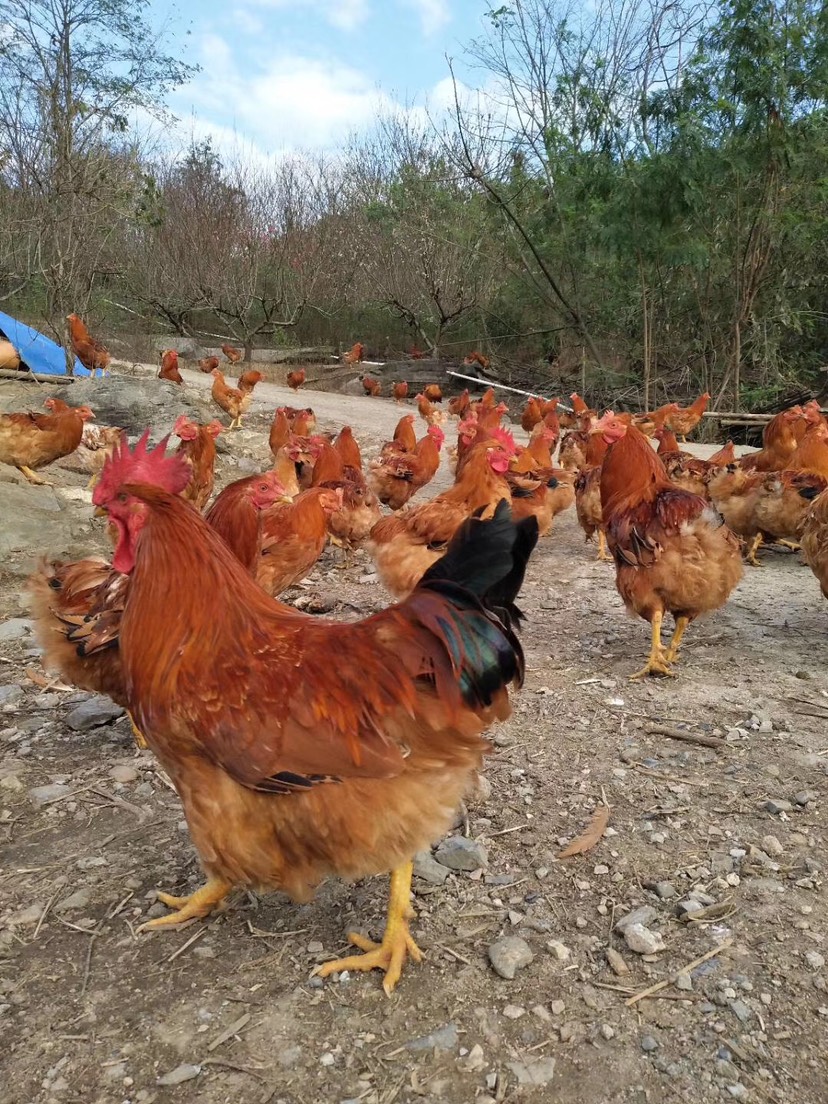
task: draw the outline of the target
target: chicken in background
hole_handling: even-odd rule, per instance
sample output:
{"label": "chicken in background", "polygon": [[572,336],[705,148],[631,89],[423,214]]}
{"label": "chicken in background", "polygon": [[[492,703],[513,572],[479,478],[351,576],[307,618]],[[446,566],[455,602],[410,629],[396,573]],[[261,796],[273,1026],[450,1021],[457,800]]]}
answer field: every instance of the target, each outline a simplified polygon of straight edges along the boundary
{"label": "chicken in background", "polygon": [[234,365],[240,362],[243,356],[243,352],[237,348],[229,344],[222,344],[221,349],[222,352],[230,364]]}
{"label": "chicken in background", "polygon": [[[536,537],[532,521],[514,525],[504,504],[490,522],[470,520],[445,558],[406,602],[354,624],[326,622],[284,607],[266,595],[244,571],[218,536],[181,500],[136,480],[120,456],[105,470],[95,498],[120,531],[115,565],[132,579],[121,623],[120,644],[131,710],[180,796],[194,844],[207,875],[207,884],[187,898],[158,895],[174,912],[147,922],[151,929],[177,925],[209,913],[235,886],[282,891],[306,902],[323,879],[333,874],[353,880],[392,870],[388,923],[381,944],[350,936],[365,954],[323,964],[318,973],[382,969],[386,993],[394,989],[407,956],[422,957],[409,932],[412,857],[450,826],[455,809],[483,762],[485,727],[509,714],[508,686],[521,683],[524,663],[516,633],[520,614],[514,605]],[[166,602],[176,592],[179,617],[170,620]]]}
{"label": "chicken in background", "polygon": [[801,521],[798,536],[804,561],[812,571],[819,583],[823,596],[828,600],[828,489],[817,496],[810,505]]}
{"label": "chicken in background", "polygon": [[678,413],[681,409],[677,403],[669,403],[652,412],[648,412],[631,415],[631,422],[644,436],[651,438],[655,436],[657,431],[665,426],[667,420],[673,413]]}
{"label": "chicken in background", "polygon": [[214,356],[202,358],[197,361],[198,368],[205,374],[211,374],[213,370],[219,368],[220,361],[218,357]]}
{"label": "chicken in background", "polygon": [[594,421],[584,435],[583,461],[575,477],[574,490],[577,520],[585,534],[585,541],[590,542],[598,533],[598,544],[597,561],[612,561],[612,556],[608,553],[603,522],[601,491],[601,479],[602,465],[609,446],[603,433],[608,425],[625,424],[617,421],[613,412],[607,412],[602,418]]}
{"label": "chicken in background", "polygon": [[442,403],[443,399],[443,394],[440,385],[434,383],[430,384],[426,384],[421,391],[429,402],[437,404]]}
{"label": "chicken in background", "polygon": [[407,354],[411,359],[418,360],[425,358],[425,353],[415,345],[409,349]]}
{"label": "chicken in background", "polygon": [[397,423],[392,440],[382,445],[378,460],[382,462],[400,454],[413,452],[417,446],[417,440],[414,428],[415,415],[406,413]]}
{"label": "chicken in background", "polygon": [[328,515],[328,531],[332,542],[345,550],[346,560],[352,551],[366,540],[381,514],[378,501],[368,486],[360,466],[356,467],[350,462],[346,468],[343,453],[353,460],[350,444],[358,448],[351,435],[347,449],[342,441],[343,430],[339,436],[336,447],[323,440],[313,470],[312,486],[342,491],[342,506]]}
{"label": "chicken in background", "polygon": [[180,373],[178,362],[178,354],[176,350],[168,349],[163,352],[161,356],[161,366],[157,377],[183,386],[184,380]]}
{"label": "chicken in background", "polygon": [[762,566],[755,555],[762,539],[758,527],[755,509],[765,473],[747,471],[735,464],[711,471],[708,477],[707,489],[709,499],[723,518],[728,528],[745,544],[747,560],[752,566]]}
{"label": "chicken in background", "polygon": [[521,426],[526,433],[531,433],[535,426],[542,422],[543,416],[541,405],[541,400],[535,397],[529,397],[521,415]]}
{"label": "chicken in background", "polygon": [[285,490],[275,470],[242,478],[227,485],[217,497],[205,515],[205,521],[225,542],[248,572],[256,578],[262,551],[263,523],[263,511],[286,500]]}
{"label": "chicken in background", "polygon": [[665,426],[684,441],[700,422],[711,397],[710,393],[704,392],[688,408],[678,408],[670,412],[664,422]]}
{"label": "chicken in background", "polygon": [[343,362],[349,364],[362,363],[364,351],[364,345],[360,342],[356,342],[349,351],[344,354],[342,358]]}
{"label": "chicken in background", "polygon": [[381,382],[367,375],[361,378],[361,382],[366,395],[370,397],[379,397],[381,394]]}
{"label": "chicken in background", "polygon": [[411,451],[399,451],[392,455],[387,455],[372,462],[369,479],[370,485],[382,504],[388,506],[393,510],[398,510],[433,479],[440,466],[440,453],[444,440],[444,434],[441,427],[429,426],[426,433]]}
{"label": "chicken in background", "polygon": [[288,588],[302,582],[316,565],[327,543],[330,517],[343,508],[343,492],[341,488],[315,487],[302,492],[291,502],[275,506],[265,512],[262,518],[261,553],[255,574],[258,584],[273,597],[277,597]]}
{"label": "chicken in background", "polygon": [[264,374],[257,370],[247,370],[239,377],[238,384],[238,389],[244,394],[251,394],[257,385],[265,379]]}
{"label": "chicken in background", "polygon": [[426,397],[422,392],[415,396],[418,412],[428,425],[435,425],[443,421],[443,413],[436,408]]}
{"label": "chicken in background", "polygon": [[217,420],[202,425],[191,420],[185,415],[180,415],[176,421],[172,433],[181,440],[177,451],[186,461],[190,468],[191,477],[189,482],[182,492],[182,497],[191,502],[197,510],[202,511],[209,500],[214,486],[214,471],[216,456],[215,440],[224,429]]}
{"label": "chicken in background", "polygon": [[552,430],[541,428],[525,448],[518,449],[505,476],[512,495],[512,514],[516,521],[531,514],[538,520],[539,536],[547,535],[551,528],[555,517],[575,504],[574,477],[570,472],[553,466],[550,444],[554,445],[555,436]]}
{"label": "chicken in background", "polygon": [[655,436],[659,442],[657,452],[671,481],[689,492],[708,498],[707,488],[709,471],[708,463],[690,454],[679,449],[677,441],[672,431],[662,427],[655,430]]}
{"label": "chicken in background", "polygon": [[393,397],[396,402],[400,403],[408,397],[409,387],[407,381],[396,381],[393,385]]}
{"label": "chicken in background", "polygon": [[213,380],[211,395],[215,403],[232,418],[229,429],[240,428],[243,414],[249,409],[252,399],[252,391],[244,393],[238,389],[227,385],[224,375],[218,368],[212,371]]}
{"label": "chicken in background", "polygon": [[99,370],[105,373],[108,369],[111,361],[110,353],[105,346],[92,337],[84,322],[75,314],[69,314],[66,320],[69,326],[70,338],[74,354],[84,367],[91,372]]}
{"label": "chicken in background", "polygon": [[476,349],[462,359],[464,367],[470,367],[476,364],[485,371],[490,367],[490,359]]}
{"label": "chicken in background", "polygon": [[499,440],[487,440],[474,446],[462,471],[451,488],[425,504],[409,506],[378,521],[370,532],[369,549],[382,581],[391,594],[399,599],[410,594],[426,571],[438,560],[457,531],[468,518],[480,511],[482,517],[492,517],[499,502],[510,498],[509,488],[504,475],[515,452]]}
{"label": "chicken in background", "polygon": [[295,434],[301,436],[312,434],[317,427],[317,419],[314,411],[311,407],[301,408],[283,406],[276,409],[284,413],[289,425],[290,431]]}
{"label": "chicken in background", "polygon": [[87,406],[69,407],[64,408],[51,414],[23,413],[12,413],[0,415],[0,462],[16,467],[31,483],[39,485],[51,485],[37,474],[38,470],[74,452],[82,440],[84,423],[94,418],[93,411]]}
{"label": "chicken in background", "polygon": [[448,413],[461,419],[464,418],[470,408],[471,403],[469,389],[464,389],[462,393],[449,401],[448,408]]}
{"label": "chicken in background", "polygon": [[303,386],[306,381],[306,370],[302,368],[297,370],[289,372],[286,379],[287,384],[292,390],[297,391]]}
{"label": "chicken in background", "polygon": [[[601,499],[607,542],[616,564],[616,585],[627,609],[651,623],[652,640],[647,665],[631,678],[649,675],[672,675],[686,627],[700,615],[722,607],[743,574],[739,544],[716,510],[704,499],[674,486],[647,439],[634,427],[627,427],[611,417],[611,411],[603,420],[602,435],[609,447],[601,470]],[[662,643],[662,621],[669,612],[675,619],[675,632],[666,650]]]}

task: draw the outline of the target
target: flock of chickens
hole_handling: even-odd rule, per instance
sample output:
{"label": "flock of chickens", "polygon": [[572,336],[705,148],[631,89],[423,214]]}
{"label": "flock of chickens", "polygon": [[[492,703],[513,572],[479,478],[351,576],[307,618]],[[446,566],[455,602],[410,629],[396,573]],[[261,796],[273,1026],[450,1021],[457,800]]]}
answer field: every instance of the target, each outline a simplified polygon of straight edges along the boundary
{"label": "flock of chickens", "polygon": [[[444,405],[439,385],[430,384],[416,400],[425,429],[418,437],[414,412],[402,413],[393,437],[368,466],[348,425],[335,436],[319,433],[312,408],[279,407],[270,428],[271,468],[227,485],[210,505],[219,421],[201,426],[182,415],[173,427],[178,449],[148,448],[148,430],[133,449],[124,435],[106,449],[92,499],[108,520],[113,559],[44,563],[29,582],[45,664],[74,685],[107,694],[129,711],[136,737],[159,757],[181,799],[207,883],[187,897],[158,894],[172,912],[143,926],[160,929],[206,915],[238,887],[282,891],[303,902],[328,875],[352,879],[392,871],[387,923],[380,943],[350,935],[359,953],[325,963],[318,972],[382,969],[386,993],[395,987],[406,959],[421,957],[409,931],[412,856],[441,835],[483,766],[486,728],[510,713],[509,688],[521,685],[524,669],[516,602],[536,541],[550,532],[555,516],[574,504],[583,529],[615,563],[617,589],[627,607],[652,625],[648,662],[634,677],[672,674],[687,624],[724,603],[742,575],[743,543],[753,563],[760,541],[801,539],[803,553],[828,593],[828,425],[814,402],[782,412],[766,426],[763,450],[737,461],[731,443],[705,463],[680,450],[678,442],[699,423],[709,395],[684,410],[673,403],[645,415],[598,413],[573,394],[571,414],[552,400],[529,399],[521,420],[530,442],[518,447],[491,389],[474,401],[467,390]],[[349,551],[365,545],[396,604],[355,624],[330,621],[299,612],[278,597],[309,574],[329,540]],[[9,414],[0,418],[0,457],[27,472],[76,448],[92,411],[48,399],[49,414]],[[207,357],[215,401],[237,426],[260,373],[245,373],[233,389]],[[450,417],[457,419],[453,485],[427,502],[410,502],[437,475]],[[173,380],[178,358],[166,352],[160,375]],[[665,615],[676,622],[670,643],[661,642]],[[39,436],[51,443],[28,453],[20,445]]]}

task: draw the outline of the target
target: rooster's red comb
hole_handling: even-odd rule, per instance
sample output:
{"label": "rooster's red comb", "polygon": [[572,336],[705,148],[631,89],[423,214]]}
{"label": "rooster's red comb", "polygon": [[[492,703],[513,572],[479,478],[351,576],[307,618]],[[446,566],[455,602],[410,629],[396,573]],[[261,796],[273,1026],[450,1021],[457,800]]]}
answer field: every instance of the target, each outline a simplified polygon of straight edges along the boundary
{"label": "rooster's red comb", "polygon": [[148,447],[150,429],[146,429],[132,451],[129,446],[126,433],[122,434],[121,439],[105,462],[97,485],[93,494],[93,501],[96,506],[103,506],[115,497],[123,485],[131,483],[145,483],[159,487],[172,494],[179,494],[190,482],[191,474],[189,466],[182,456],[175,453],[167,456],[165,451],[169,438],[165,437],[152,451]]}

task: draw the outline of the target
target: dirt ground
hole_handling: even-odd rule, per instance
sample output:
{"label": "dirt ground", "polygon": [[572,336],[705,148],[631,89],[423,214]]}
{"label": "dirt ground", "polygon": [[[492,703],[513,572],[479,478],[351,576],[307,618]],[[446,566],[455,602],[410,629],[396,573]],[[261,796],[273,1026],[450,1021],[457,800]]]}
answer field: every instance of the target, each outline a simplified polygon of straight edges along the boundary
{"label": "dirt ground", "polygon": [[[343,952],[348,929],[381,933],[387,882],[327,883],[310,905],[237,894],[226,912],[167,934],[136,935],[138,923],[161,912],[154,890],[190,891],[201,881],[177,797],[150,752],[136,752],[125,716],[76,732],[66,719],[89,695],[35,684],[40,662],[25,629],[4,635],[5,619],[24,616],[22,556],[0,595],[0,998],[0,1104],[130,1102],[444,1104],[532,1099],[567,1103],[740,1100],[817,1104],[828,1099],[828,982],[824,886],[828,741],[827,610],[814,577],[790,552],[765,552],[763,569],[750,569],[725,609],[691,628],[675,680],[628,682],[648,650],[648,627],[627,617],[614,588],[614,571],[585,544],[573,511],[561,516],[531,562],[524,594],[527,679],[509,723],[498,728],[486,775],[492,794],[470,804],[455,833],[478,843],[476,870],[456,871],[425,864],[416,885],[414,934],[427,956],[407,970],[390,1000],[382,994],[380,974],[344,976],[324,983],[310,975],[314,965]],[[329,550],[300,594],[301,603],[351,619],[388,603],[364,553],[348,568]],[[401,413],[391,402],[313,394],[323,429],[349,421],[370,457]],[[257,410],[221,457],[221,483],[266,457],[267,411],[285,392],[269,385]],[[523,939],[533,957],[508,981],[494,972],[487,950],[503,936]],[[577,858],[557,858],[604,801],[611,806],[609,825],[595,849]],[[106,546],[83,501],[77,553]],[[614,928],[625,913],[643,906],[643,947]],[[55,479],[82,500],[83,477],[55,467]],[[664,729],[707,740],[710,746],[673,738]]]}

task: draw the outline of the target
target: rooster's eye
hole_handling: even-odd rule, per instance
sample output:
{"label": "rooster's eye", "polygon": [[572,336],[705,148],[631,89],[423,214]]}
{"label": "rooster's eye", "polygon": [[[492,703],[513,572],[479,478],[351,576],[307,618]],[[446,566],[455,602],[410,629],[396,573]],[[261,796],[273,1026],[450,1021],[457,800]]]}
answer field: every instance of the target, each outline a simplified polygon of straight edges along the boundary
{"label": "rooster's eye", "polygon": [[126,503],[128,499],[128,495],[124,492],[120,492],[117,497],[118,501],[122,503]]}

